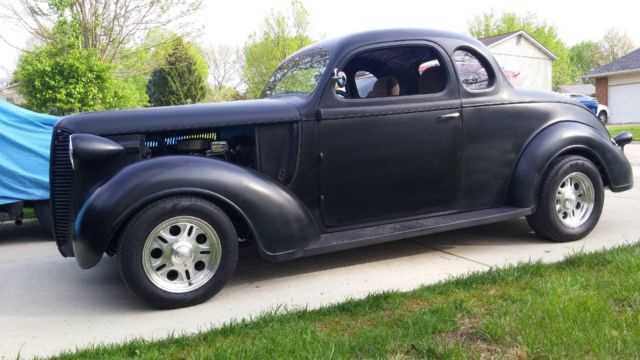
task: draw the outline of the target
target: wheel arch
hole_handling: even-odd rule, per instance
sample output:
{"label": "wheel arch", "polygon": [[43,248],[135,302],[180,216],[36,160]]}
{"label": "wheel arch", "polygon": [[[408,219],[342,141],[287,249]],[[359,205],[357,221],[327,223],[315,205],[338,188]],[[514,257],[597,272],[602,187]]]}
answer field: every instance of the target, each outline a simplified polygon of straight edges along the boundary
{"label": "wheel arch", "polygon": [[254,238],[261,255],[268,259],[278,260],[296,257],[309,243],[319,237],[319,230],[312,216],[299,199],[285,187],[256,171],[220,160],[188,156],[167,156],[134,163],[126,167],[95,190],[84,203],[76,218],[74,226],[73,246],[76,259],[81,267],[88,268],[97,264],[105,251],[113,252],[124,225],[130,216],[152,202],[174,195],[188,195],[204,197],[221,207],[239,229],[248,230]]}
{"label": "wheel arch", "polygon": [[547,170],[549,165],[552,161],[558,157],[563,156],[568,156],[573,155],[580,156],[585,158],[594,164],[598,170],[602,179],[604,186],[609,186],[610,177],[605,166],[601,157],[595,152],[593,150],[583,146],[573,146],[565,149],[553,157],[545,169],[545,171]]}
{"label": "wheel arch", "polygon": [[614,191],[622,191],[631,187],[633,182],[630,166],[621,150],[595,128],[582,123],[571,121],[563,121],[549,126],[541,131],[531,139],[520,156],[510,181],[509,190],[509,203],[514,206],[521,207],[535,207],[542,180],[553,160],[560,156],[577,155],[587,158],[597,167],[602,177],[603,183]]}
{"label": "wheel arch", "polygon": [[131,207],[123,217],[125,220],[119,221],[108,238],[108,243],[105,252],[110,255],[116,255],[121,235],[133,216],[149,205],[167,198],[179,196],[192,196],[204,199],[219,207],[230,219],[239,237],[247,235],[256,242],[259,251],[263,251],[257,238],[258,234],[246,214],[234,204],[227,199],[213,192],[201,189],[189,188],[180,189],[180,188],[151,196],[142,200]]}

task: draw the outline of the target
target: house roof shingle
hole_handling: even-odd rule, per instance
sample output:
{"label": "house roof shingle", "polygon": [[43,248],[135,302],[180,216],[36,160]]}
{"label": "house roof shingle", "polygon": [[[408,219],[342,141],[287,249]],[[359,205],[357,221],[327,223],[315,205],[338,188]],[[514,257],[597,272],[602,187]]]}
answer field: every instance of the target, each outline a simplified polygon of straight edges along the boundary
{"label": "house roof shingle", "polygon": [[598,68],[591,70],[587,75],[588,78],[593,78],[622,73],[634,71],[640,71],[640,48],[635,50],[613,61]]}
{"label": "house roof shingle", "polygon": [[523,30],[517,30],[519,31],[515,31],[499,35],[491,36],[490,37],[480,38],[479,41],[483,43],[485,46],[489,46],[493,44],[501,41]]}
{"label": "house roof shingle", "polygon": [[554,61],[558,59],[552,52],[541,44],[524,30],[515,31],[499,35],[477,39],[481,42],[487,47],[491,47],[499,43],[508,39],[516,36],[520,36],[525,38],[544,53],[550,58]]}

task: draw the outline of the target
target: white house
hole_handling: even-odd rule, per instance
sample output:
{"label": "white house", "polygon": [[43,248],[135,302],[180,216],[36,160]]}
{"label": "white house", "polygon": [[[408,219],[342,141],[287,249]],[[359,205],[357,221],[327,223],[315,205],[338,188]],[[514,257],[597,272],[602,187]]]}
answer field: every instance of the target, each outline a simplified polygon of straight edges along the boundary
{"label": "white house", "polygon": [[593,70],[587,74],[588,78],[596,80],[596,96],[599,102],[608,106],[610,111],[609,118],[610,123],[640,122],[640,48],[611,62]]}
{"label": "white house", "polygon": [[596,95],[596,87],[592,84],[567,84],[563,85],[558,85],[558,93],[568,94],[575,93],[583,94],[588,96],[595,97]]}
{"label": "white house", "polygon": [[523,30],[513,32],[495,36],[479,39],[484,44],[488,47],[503,69],[517,74],[516,81],[516,86],[525,88],[545,90],[552,90],[552,62],[558,59],[555,55]]}

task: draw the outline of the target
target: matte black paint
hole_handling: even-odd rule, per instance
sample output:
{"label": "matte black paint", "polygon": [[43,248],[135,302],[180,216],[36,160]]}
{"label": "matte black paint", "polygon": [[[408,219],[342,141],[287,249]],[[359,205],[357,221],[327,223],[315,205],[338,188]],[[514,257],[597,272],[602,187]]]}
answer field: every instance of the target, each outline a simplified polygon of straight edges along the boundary
{"label": "matte black paint", "polygon": [[612,191],[616,192],[628,190],[633,186],[633,176],[632,171],[621,149],[599,133],[593,128],[577,122],[561,122],[544,130],[531,141],[522,155],[516,168],[511,182],[510,203],[515,206],[530,205],[535,204],[543,175],[551,161],[556,157],[563,154],[579,154],[588,158],[604,171],[604,183],[609,186]]}
{"label": "matte black paint", "polygon": [[[461,171],[459,159],[462,153],[461,117],[442,119],[443,115],[460,112],[459,103],[444,101],[443,105],[451,108],[444,110],[427,110],[389,115],[377,113],[370,108],[361,108],[363,113],[372,114],[367,116],[339,119],[324,119],[328,112],[324,112],[319,122],[319,133],[320,151],[325,155],[320,165],[320,189],[325,198],[322,213],[325,225],[331,227],[446,211],[456,210]],[[331,116],[338,112],[332,109]]]}
{"label": "matte black paint", "polygon": [[202,195],[237,209],[249,224],[261,252],[266,258],[283,257],[295,257],[291,253],[320,236],[311,216],[303,205],[291,192],[260,173],[219,160],[189,156],[166,156],[139,162],[127,166],[94,192],[86,201],[77,219],[73,246],[76,257],[81,267],[87,268],[97,264],[114,233],[125,220],[142,207],[158,199],[172,195],[183,194]]}
{"label": "matte black paint", "polygon": [[80,114],[68,116],[58,122],[57,126],[71,130],[77,133],[89,133],[101,135],[134,134],[140,132],[157,132],[222,127],[231,125],[236,126],[246,124],[267,124],[277,122],[290,122],[300,120],[300,115],[296,106],[283,99],[263,99],[211,104],[202,104],[117,111],[110,111]]}
{"label": "matte black paint", "polygon": [[[100,172],[87,173],[82,169],[92,161],[82,161],[73,178],[73,250],[61,246],[63,256],[76,256],[78,263],[85,268],[96,264],[127,218],[152,201],[174,194],[199,194],[238,212],[247,223],[262,255],[269,260],[281,260],[522,216],[534,211],[540,180],[552,158],[570,152],[588,157],[601,169],[605,183],[614,191],[623,191],[633,187],[630,164],[597,119],[581,104],[553,93],[515,89],[509,84],[490,52],[476,40],[463,35],[427,30],[384,30],[351,35],[314,44],[297,53],[328,51],[331,55],[330,63],[316,90],[306,98],[291,96],[262,100],[74,115],[59,122],[56,129],[109,137],[119,144],[132,141],[116,137],[173,131],[208,129],[230,134],[237,130],[255,136],[255,170],[220,160],[190,156],[166,156],[139,161],[143,156],[130,153],[110,161]],[[333,68],[340,68],[361,50],[400,44],[425,45],[440,53],[450,81],[442,93],[377,99],[341,100],[335,97],[331,77]],[[460,85],[450,57],[460,47],[475,54],[494,76],[490,89],[471,91]],[[457,112],[459,117],[442,117]]]}

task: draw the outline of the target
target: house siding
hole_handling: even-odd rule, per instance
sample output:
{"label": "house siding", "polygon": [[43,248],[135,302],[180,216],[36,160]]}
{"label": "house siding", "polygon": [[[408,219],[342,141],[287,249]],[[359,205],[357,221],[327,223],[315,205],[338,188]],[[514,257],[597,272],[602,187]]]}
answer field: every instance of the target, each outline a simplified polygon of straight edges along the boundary
{"label": "house siding", "polygon": [[632,73],[617,75],[610,76],[608,81],[609,85],[613,86],[616,85],[620,85],[640,83],[640,72],[636,72],[638,73]]}
{"label": "house siding", "polygon": [[520,73],[516,79],[517,86],[525,88],[545,90],[552,90],[552,59],[548,56],[537,47],[523,37],[517,36],[490,46],[490,50],[502,68]]}

